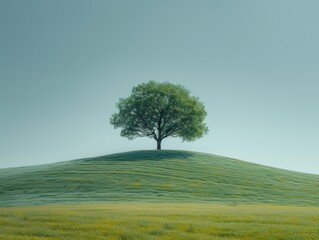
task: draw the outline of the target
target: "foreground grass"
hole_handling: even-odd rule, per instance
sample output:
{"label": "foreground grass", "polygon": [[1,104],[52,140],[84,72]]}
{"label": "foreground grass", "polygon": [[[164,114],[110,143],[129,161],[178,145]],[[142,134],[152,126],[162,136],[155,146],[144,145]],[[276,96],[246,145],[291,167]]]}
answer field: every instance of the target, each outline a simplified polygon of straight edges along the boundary
{"label": "foreground grass", "polygon": [[72,239],[112,239],[116,240],[171,239],[177,240],[182,239],[212,239],[233,240],[238,239],[271,240],[281,240],[285,239],[294,240],[304,240],[318,239],[319,233],[319,208],[313,207],[297,207],[242,205],[235,206],[216,204],[205,204],[135,203],[111,203],[105,204],[39,206],[7,208],[0,208],[0,239],[6,240],[31,239],[37,240],[44,239],[48,240],[61,239],[65,240]]}

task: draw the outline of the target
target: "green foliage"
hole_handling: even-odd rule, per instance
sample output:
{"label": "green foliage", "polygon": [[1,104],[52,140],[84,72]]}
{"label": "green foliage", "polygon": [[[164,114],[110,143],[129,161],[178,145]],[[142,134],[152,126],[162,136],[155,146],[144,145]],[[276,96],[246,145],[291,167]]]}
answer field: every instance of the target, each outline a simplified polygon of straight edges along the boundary
{"label": "green foliage", "polygon": [[190,93],[184,86],[172,84],[167,82],[163,83],[159,83],[154,81],[150,81],[147,83],[143,83],[133,88],[130,96],[126,98],[121,98],[117,104],[119,112],[112,115],[110,122],[116,128],[121,128],[121,135],[129,139],[133,139],[137,137],[147,137],[155,139],[158,144],[158,149],[160,149],[160,144],[162,140],[168,137],[178,137],[185,141],[193,141],[201,137],[209,131],[204,121],[206,115],[205,106],[196,97],[190,96]]}
{"label": "green foliage", "polygon": [[1,182],[0,187],[0,206],[11,206],[55,203],[100,202],[186,202],[195,202],[226,203],[232,206],[244,204],[267,204],[309,206],[319,206],[319,176],[277,169],[228,158],[214,155],[184,151],[163,150],[159,151],[137,151],[52,164],[18,168],[0,169]]}

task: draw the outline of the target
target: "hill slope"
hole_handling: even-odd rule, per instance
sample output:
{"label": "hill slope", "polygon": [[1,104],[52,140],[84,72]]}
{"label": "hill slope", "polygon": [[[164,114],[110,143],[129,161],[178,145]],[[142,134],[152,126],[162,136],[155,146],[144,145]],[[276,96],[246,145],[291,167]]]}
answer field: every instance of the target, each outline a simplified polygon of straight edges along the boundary
{"label": "hill slope", "polygon": [[310,205],[319,206],[319,176],[283,170],[259,165],[215,155],[182,151],[139,151],[116,154],[105,156],[37,166],[5,169],[0,170],[1,183],[0,190],[0,206],[8,206],[38,204],[56,203],[122,201],[197,202],[224,202],[233,204],[240,203],[264,203],[286,205]]}

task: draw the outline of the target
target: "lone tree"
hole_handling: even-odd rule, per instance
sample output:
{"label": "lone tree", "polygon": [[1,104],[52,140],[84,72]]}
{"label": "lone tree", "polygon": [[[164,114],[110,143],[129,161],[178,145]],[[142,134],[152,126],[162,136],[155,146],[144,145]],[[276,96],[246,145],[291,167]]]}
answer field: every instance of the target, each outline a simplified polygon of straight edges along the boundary
{"label": "lone tree", "polygon": [[120,98],[116,106],[120,112],[112,114],[110,121],[114,128],[121,128],[121,135],[131,140],[137,137],[147,137],[155,139],[157,143],[157,149],[160,150],[162,140],[168,137],[178,137],[185,141],[193,141],[201,137],[208,132],[207,125],[203,122],[207,114],[203,103],[196,97],[190,95],[190,91],[181,85],[177,85],[166,82],[160,83],[153,81],[140,84],[132,89],[131,95],[126,98]]}

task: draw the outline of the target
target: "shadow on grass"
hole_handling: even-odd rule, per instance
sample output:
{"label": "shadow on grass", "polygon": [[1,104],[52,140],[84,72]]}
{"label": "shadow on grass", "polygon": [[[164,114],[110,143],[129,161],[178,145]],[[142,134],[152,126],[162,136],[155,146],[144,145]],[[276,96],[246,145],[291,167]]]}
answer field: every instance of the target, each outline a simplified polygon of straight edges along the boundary
{"label": "shadow on grass", "polygon": [[135,151],[122,153],[114,154],[106,156],[98,157],[91,159],[87,159],[87,161],[91,160],[98,161],[130,161],[151,160],[155,161],[159,160],[180,159],[187,159],[193,157],[195,154],[191,152],[186,151],[168,150],[144,150],[139,151]]}

